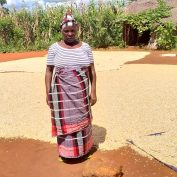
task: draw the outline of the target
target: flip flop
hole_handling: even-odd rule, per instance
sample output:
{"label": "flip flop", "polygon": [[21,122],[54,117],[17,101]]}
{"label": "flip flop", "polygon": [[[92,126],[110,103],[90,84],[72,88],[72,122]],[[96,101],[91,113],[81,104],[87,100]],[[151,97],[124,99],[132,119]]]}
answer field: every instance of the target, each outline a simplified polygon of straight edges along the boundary
{"label": "flip flop", "polygon": [[60,162],[64,162],[64,159],[60,157],[58,157],[58,161]]}

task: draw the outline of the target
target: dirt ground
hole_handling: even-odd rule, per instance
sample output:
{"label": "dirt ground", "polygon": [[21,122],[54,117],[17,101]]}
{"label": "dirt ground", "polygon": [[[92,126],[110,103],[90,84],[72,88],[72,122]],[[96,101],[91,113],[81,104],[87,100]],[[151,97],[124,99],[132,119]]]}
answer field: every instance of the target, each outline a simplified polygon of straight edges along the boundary
{"label": "dirt ground", "polygon": [[160,55],[165,54],[169,53],[168,54],[172,53],[177,55],[177,50],[176,52],[172,51],[171,52],[167,51],[152,51],[150,55],[148,55],[144,58],[140,60],[135,61],[131,61],[124,64],[154,64],[169,65],[177,65],[177,56],[175,57],[167,56],[163,57]]}
{"label": "dirt ground", "polygon": [[[175,65],[177,64],[177,60],[176,59],[172,60],[172,57],[162,57],[161,54],[172,53],[177,55],[177,51],[150,51],[150,55],[148,55],[144,58],[140,60],[127,62],[124,64],[164,64]],[[0,62],[4,62],[16,60],[28,58],[38,57],[42,57],[46,55],[47,55],[47,51],[37,51],[35,52],[30,52],[12,53],[0,53]],[[133,49],[129,48],[130,49],[120,50],[123,51],[137,51],[137,49]],[[111,50],[95,50],[98,51],[102,51],[107,52]],[[142,49],[141,51],[143,51]],[[148,50],[147,52],[149,52]]]}
{"label": "dirt ground", "polygon": [[47,51],[38,51],[34,52],[28,52],[12,53],[0,53],[0,62],[3,62],[16,60],[28,58],[37,57],[41,57],[47,54]]}
{"label": "dirt ground", "polygon": [[[122,176],[129,177],[177,177],[177,173],[173,170],[157,160],[153,158],[145,157],[139,154],[129,146],[125,146],[120,148],[116,150],[110,150],[102,151],[98,150],[92,154],[91,158],[85,161],[72,161],[68,163],[60,162],[58,161],[57,156],[56,145],[50,143],[37,140],[29,139],[13,138],[15,139],[7,138],[0,138],[0,177],[58,177],[81,177],[88,163],[92,162],[95,163],[101,159],[107,159],[117,164],[117,167],[122,166],[124,175]],[[157,51],[151,51],[150,54],[139,60],[132,61],[126,63],[127,65],[134,64],[147,64],[172,65],[177,65],[177,59],[170,57],[162,57],[161,54],[168,53],[171,52]],[[10,54],[0,54],[0,62],[4,62],[21,59],[36,57],[42,57],[47,54],[46,50],[41,52],[28,52],[17,54],[18,53]]]}
{"label": "dirt ground", "polygon": [[0,139],[0,176],[3,177],[57,177],[82,177],[83,170],[87,163],[93,159],[95,163],[101,159],[108,159],[111,163],[115,162],[118,167],[122,166],[123,172],[125,177],[176,177],[176,173],[167,167],[156,160],[143,157],[129,147],[123,147],[117,150],[108,151],[102,152],[98,151],[93,154],[89,160],[83,161],[77,161],[73,160],[67,163],[59,162],[57,158],[56,145],[48,143],[35,140],[15,139]]}

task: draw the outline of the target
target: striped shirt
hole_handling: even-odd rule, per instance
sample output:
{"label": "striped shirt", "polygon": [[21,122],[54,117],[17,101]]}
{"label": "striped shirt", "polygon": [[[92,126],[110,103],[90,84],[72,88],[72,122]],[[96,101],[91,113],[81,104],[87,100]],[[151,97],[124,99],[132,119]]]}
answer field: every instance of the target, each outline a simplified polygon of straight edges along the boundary
{"label": "striped shirt", "polygon": [[47,61],[47,65],[52,65],[58,67],[75,66],[88,66],[95,61],[93,61],[93,56],[92,51],[90,47],[87,43],[83,42],[82,41],[82,45],[80,47],[72,49],[69,49],[62,47],[56,42],[49,47]]}

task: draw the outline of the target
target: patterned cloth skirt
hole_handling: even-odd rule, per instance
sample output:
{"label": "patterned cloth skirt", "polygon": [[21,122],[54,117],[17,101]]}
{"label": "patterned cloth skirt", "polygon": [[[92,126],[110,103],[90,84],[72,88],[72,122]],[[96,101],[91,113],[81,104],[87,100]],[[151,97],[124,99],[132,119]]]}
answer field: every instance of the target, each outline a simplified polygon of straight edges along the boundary
{"label": "patterned cloth skirt", "polygon": [[92,118],[91,109],[89,101],[89,76],[87,67],[67,67],[57,68],[56,66],[51,88],[49,94],[49,99],[51,112],[52,132],[52,136],[57,136],[58,147],[59,155],[66,158],[77,158],[82,156],[88,153],[91,148],[93,144],[92,137],[92,129],[91,124]]}

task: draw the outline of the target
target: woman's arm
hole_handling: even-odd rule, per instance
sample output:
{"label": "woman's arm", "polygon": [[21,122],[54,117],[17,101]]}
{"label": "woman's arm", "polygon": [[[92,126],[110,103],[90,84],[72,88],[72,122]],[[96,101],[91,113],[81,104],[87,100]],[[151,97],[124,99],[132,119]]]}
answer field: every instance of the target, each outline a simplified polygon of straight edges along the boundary
{"label": "woman's arm", "polygon": [[91,85],[91,90],[90,101],[92,107],[96,102],[97,100],[96,91],[96,73],[95,68],[93,63],[92,62],[89,68],[89,74]]}
{"label": "woman's arm", "polygon": [[54,66],[47,66],[46,68],[45,79],[46,93],[46,101],[47,105],[49,105],[48,94],[50,90],[52,79],[53,72]]}

